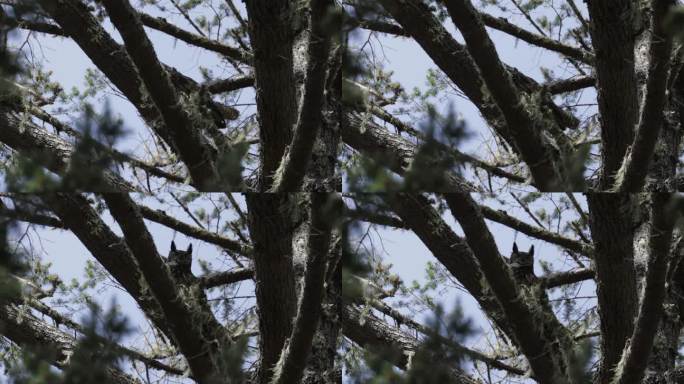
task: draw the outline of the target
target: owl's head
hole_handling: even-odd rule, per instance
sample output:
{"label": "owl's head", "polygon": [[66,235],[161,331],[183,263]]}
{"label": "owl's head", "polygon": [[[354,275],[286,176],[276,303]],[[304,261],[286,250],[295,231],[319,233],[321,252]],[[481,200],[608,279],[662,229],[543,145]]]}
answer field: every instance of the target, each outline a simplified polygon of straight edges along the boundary
{"label": "owl's head", "polygon": [[516,264],[519,266],[528,266],[533,264],[534,256],[534,245],[531,246],[528,252],[523,252],[519,251],[516,243],[514,241],[513,250],[511,256],[511,262]]}
{"label": "owl's head", "polygon": [[188,246],[187,250],[183,251],[176,248],[175,242],[172,241],[171,245],[171,249],[169,255],[169,260],[182,264],[190,263],[192,259],[192,243]]}

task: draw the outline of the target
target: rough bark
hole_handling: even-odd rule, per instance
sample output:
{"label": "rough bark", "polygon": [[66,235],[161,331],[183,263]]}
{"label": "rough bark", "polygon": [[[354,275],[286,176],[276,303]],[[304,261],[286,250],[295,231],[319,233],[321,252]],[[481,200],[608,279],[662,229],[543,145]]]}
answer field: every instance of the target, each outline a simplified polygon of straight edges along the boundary
{"label": "rough bark", "polygon": [[[402,369],[406,369],[410,362],[410,358],[414,355],[420,344],[419,340],[399,329],[389,325],[371,313],[365,314],[359,307],[352,305],[345,305],[342,311],[343,330],[346,337],[366,349],[380,353],[387,358],[396,366]],[[480,382],[472,378],[459,369],[453,368],[453,384],[477,384]],[[436,361],[439,361],[439,357],[435,356]]]}
{"label": "rough bark", "polygon": [[250,40],[253,48],[259,130],[260,144],[260,162],[259,179],[257,189],[261,191],[268,190],[272,184],[274,174],[292,138],[292,132],[297,120],[297,103],[294,70],[293,46],[296,32],[293,25],[304,21],[294,19],[297,2],[292,0],[251,0],[246,2],[248,16]]}
{"label": "rough bark", "polygon": [[634,61],[634,37],[637,31],[638,15],[637,2],[629,0],[607,1],[588,1],[592,42],[594,48],[599,110],[600,114],[602,147],[601,161],[601,171],[598,189],[607,190],[612,184],[628,147],[633,141],[635,125],[638,121],[638,111],[637,86]]}
{"label": "rough bark", "polygon": [[[0,330],[2,334],[20,347],[27,348],[33,347],[50,348],[57,352],[55,360],[50,363],[59,368],[65,368],[69,363],[69,359],[72,354],[77,342],[72,336],[44,322],[36,317],[27,309],[22,309],[13,304],[2,304],[0,308]],[[141,384],[140,380],[116,368],[111,367],[106,370],[112,383],[119,384]]]}
{"label": "rough bark", "polygon": [[295,288],[295,274],[293,264],[292,237],[295,226],[295,196],[287,194],[257,194],[247,193],[246,197],[249,219],[249,228],[254,249],[254,264],[256,287],[256,297],[259,316],[260,348],[258,383],[265,383],[269,382],[284,345],[292,330],[292,320],[296,313],[297,295]]}
{"label": "rough bark", "polygon": [[[521,300],[521,288],[515,281],[507,264],[499,253],[493,237],[486,225],[480,209],[469,194],[446,194],[445,198],[450,210],[463,229],[468,244],[478,261],[483,274],[488,284],[498,301],[522,352],[527,358],[536,381],[540,383],[571,383],[575,381],[568,372],[572,351],[572,346],[563,333],[564,331],[559,324],[553,324],[559,329],[544,329],[553,325],[545,320],[546,316],[555,317],[550,308],[534,308],[538,303],[532,300]],[[534,314],[542,315],[536,318]],[[553,346],[558,343],[558,347]]]}
{"label": "rough bark", "polygon": [[586,195],[590,213],[590,226],[595,248],[594,267],[596,274],[598,305],[598,310],[600,317],[601,343],[601,352],[599,374],[599,383],[608,383],[612,377],[612,372],[620,358],[626,342],[632,335],[634,318],[637,314],[638,303],[633,250],[633,242],[634,234],[632,221],[635,207],[631,196],[626,194],[615,194],[594,193]]}
{"label": "rough bark", "polygon": [[[0,104],[0,141],[18,152],[20,156],[25,156],[51,171],[63,177],[75,172],[82,172],[82,169],[73,169],[71,160],[75,153],[74,146],[58,136],[51,134],[44,129],[39,127],[25,117],[21,116],[15,110]],[[105,169],[91,169],[92,173],[97,174],[97,178],[88,179],[88,185],[69,185],[68,187],[82,190],[99,191],[121,191],[132,192],[138,189],[119,176]]]}
{"label": "rough bark", "polygon": [[155,248],[153,240],[145,225],[139,209],[127,194],[102,194],[112,215],[122,229],[126,243],[136,261],[147,288],[159,304],[168,323],[173,337],[181,352],[185,357],[193,377],[199,384],[212,383],[218,379],[215,358],[219,348],[227,343],[227,335],[222,326],[207,307],[203,307],[194,302],[191,298],[181,295],[181,291],[174,281],[167,267]]}

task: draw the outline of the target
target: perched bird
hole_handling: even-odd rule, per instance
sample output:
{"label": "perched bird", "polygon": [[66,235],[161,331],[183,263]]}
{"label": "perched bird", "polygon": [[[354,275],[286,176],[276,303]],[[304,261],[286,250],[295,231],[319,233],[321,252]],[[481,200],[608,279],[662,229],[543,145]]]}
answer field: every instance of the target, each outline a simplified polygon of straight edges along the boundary
{"label": "perched bird", "polygon": [[174,279],[179,283],[184,284],[190,283],[195,278],[191,271],[192,259],[192,245],[191,243],[186,251],[176,249],[175,242],[172,241],[171,248],[168,258],[168,266]]}
{"label": "perched bird", "polygon": [[528,252],[523,252],[519,251],[516,243],[514,243],[512,253],[509,260],[509,264],[513,272],[513,275],[516,281],[525,284],[533,283],[536,279],[534,272],[534,245],[531,246]]}

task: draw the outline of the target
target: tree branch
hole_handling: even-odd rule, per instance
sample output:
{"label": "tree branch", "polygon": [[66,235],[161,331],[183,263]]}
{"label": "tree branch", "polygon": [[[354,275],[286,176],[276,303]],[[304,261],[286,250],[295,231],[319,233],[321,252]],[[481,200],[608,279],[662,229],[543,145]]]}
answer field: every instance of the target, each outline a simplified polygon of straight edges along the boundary
{"label": "tree branch", "polygon": [[565,175],[557,160],[542,140],[540,133],[546,129],[545,124],[526,110],[520,93],[507,70],[501,62],[480,18],[469,0],[445,0],[444,2],[453,21],[464,37],[469,52],[476,64],[484,81],[494,100],[501,110],[509,127],[515,127],[511,132],[523,159],[528,165],[535,184],[541,191],[549,191],[565,188]]}
{"label": "tree branch", "polygon": [[[398,328],[392,327],[371,313],[365,314],[355,305],[345,305],[342,310],[341,319],[345,336],[362,347],[370,351],[385,352],[389,349],[394,353],[384,353],[380,356],[389,359],[392,364],[406,371],[411,356],[418,350],[420,345],[419,340]],[[478,384],[478,380],[473,379],[458,368],[452,368],[451,371],[454,384]],[[435,356],[435,361],[440,361],[440,356]]]}
{"label": "tree branch", "polygon": [[111,230],[102,220],[100,216],[90,205],[87,199],[78,194],[44,194],[40,196],[46,206],[53,210],[63,223],[83,244],[93,256],[138,304],[156,327],[172,340],[172,335],[166,320],[163,316],[159,303],[150,296],[143,294],[142,275],[132,255],[121,238],[114,234]]}
{"label": "tree branch", "polygon": [[254,279],[254,270],[250,268],[239,268],[231,271],[217,272],[198,277],[199,286],[205,289],[208,289],[230,284],[245,280]]}
{"label": "tree branch", "polygon": [[206,143],[201,140],[201,133],[184,110],[177,91],[165,69],[159,61],[152,45],[144,30],[137,13],[130,4],[128,0],[103,0],[103,4],[106,8],[112,22],[120,33],[125,43],[126,49],[135,65],[147,91],[157,107],[165,123],[178,146],[179,154],[188,167],[192,182],[199,190],[210,190],[221,186],[220,177],[214,163],[216,159],[216,153]]}
{"label": "tree branch", "polygon": [[[4,106],[0,106],[0,142],[4,143],[22,155],[27,157],[51,171],[63,177],[75,172],[83,172],[83,169],[75,170],[72,166],[72,158],[76,152],[73,145],[39,127],[29,120],[27,121],[14,111]],[[135,187],[116,174],[105,169],[87,170],[98,175],[98,180],[89,180],[88,185],[71,185],[68,187],[94,191],[126,191],[130,192],[137,191]]]}
{"label": "tree branch", "polygon": [[254,76],[250,75],[245,75],[239,77],[221,80],[212,81],[201,85],[204,87],[212,94],[223,93],[234,91],[240,89],[254,86],[255,81]]}
{"label": "tree branch", "polygon": [[446,194],[445,198],[452,213],[463,229],[469,246],[477,259],[488,284],[499,302],[523,353],[527,358],[536,380],[541,383],[570,383],[570,379],[559,363],[560,356],[555,356],[555,350],[549,345],[552,341],[540,336],[544,334],[540,323],[533,318],[531,309],[520,297],[520,290],[514,279],[508,266],[499,253],[493,237],[486,225],[479,207],[469,194]]}
{"label": "tree branch", "polygon": [[540,277],[540,282],[543,287],[548,289],[558,287],[564,285],[576,283],[581,281],[593,279],[595,277],[595,273],[593,270],[585,268],[580,269],[566,272],[561,272]]}
{"label": "tree branch", "polygon": [[252,249],[248,246],[244,245],[237,241],[218,235],[214,233],[185,223],[167,214],[161,210],[155,210],[146,206],[140,205],[139,207],[142,215],[146,219],[163,225],[173,229],[190,237],[196,238],[219,246],[225,249],[247,257],[251,257]]}
{"label": "tree branch", "polygon": [[[138,360],[147,366],[155,369],[170,373],[177,376],[182,376],[185,372],[180,369],[172,367],[147,356],[142,353],[137,351],[112,342],[104,338],[99,338],[102,343],[113,348],[118,352],[132,359]],[[51,307],[38,300],[30,297],[27,301],[30,306],[45,315],[53,319],[59,324],[63,324],[72,329],[77,331],[82,334],[84,333],[83,327],[69,318],[56,311]]]}
{"label": "tree branch", "polygon": [[5,217],[30,223],[40,225],[56,228],[64,228],[64,224],[57,218],[50,216],[35,214],[27,212],[17,209],[12,210],[5,208],[0,201],[0,215]]}
{"label": "tree branch", "polygon": [[[139,209],[127,194],[102,194],[110,212],[121,228],[126,242],[139,267],[147,287],[159,304],[168,323],[181,352],[186,358],[193,376],[198,383],[209,383],[216,373],[211,352],[215,352],[218,345],[212,345],[213,342],[221,343],[225,341],[223,327],[217,322],[212,313],[205,314],[201,316],[193,315],[185,305],[178,289],[166,265],[157,251],[154,242],[145,225]],[[213,334],[203,334],[197,320],[201,317],[201,323],[208,323],[212,320],[216,327]],[[205,317],[211,316],[211,320]]]}
{"label": "tree branch", "polygon": [[403,314],[381,301],[376,299],[372,299],[371,304],[374,308],[387,315],[393,318],[401,324],[405,324],[427,336],[438,339],[441,343],[453,349],[458,352],[466,355],[474,360],[481,361],[494,368],[522,376],[526,374],[526,370],[511,366],[500,361],[481,352],[469,348],[445,337],[425,326],[415,321],[410,317]]}
{"label": "tree branch", "polygon": [[562,93],[571,92],[581,89],[595,86],[596,81],[595,77],[591,76],[581,76],[575,78],[564,80],[559,80],[543,84],[542,86],[547,89],[550,94],[555,95]]}
{"label": "tree branch", "polygon": [[506,18],[493,16],[476,10],[476,12],[482,19],[484,25],[503,32],[520,39],[532,45],[541,47],[561,54],[568,57],[590,65],[593,61],[593,55],[579,48],[569,46],[544,36],[530,32],[512,23],[508,22]]}
{"label": "tree branch", "polygon": [[499,328],[512,337],[510,326],[504,318],[501,306],[493,296],[489,293],[479,265],[467,243],[454,232],[423,195],[417,194],[396,193],[383,195],[383,198],[390,207],[423,243],[429,249],[431,253],[463,286],[478,303],[486,314]]}
{"label": "tree branch", "polygon": [[[55,349],[57,353],[56,360],[49,362],[57,367],[62,369],[67,367],[69,363],[69,358],[77,344],[75,339],[71,336],[62,331],[47,324],[39,319],[29,312],[19,309],[15,304],[4,304],[0,306],[0,327],[2,334],[20,347],[51,347]],[[121,384],[142,384],[139,380],[118,369],[109,367],[107,370],[108,377],[112,383]]]}
{"label": "tree branch", "polygon": [[[341,134],[344,142],[353,148],[388,168],[399,175],[404,175],[412,171],[412,165],[419,149],[412,143],[402,137],[392,134],[360,114],[344,109]],[[469,183],[456,173],[448,170],[440,181],[445,191],[478,191],[479,189]],[[435,156],[433,161],[437,164],[439,160]]]}
{"label": "tree branch", "polygon": [[483,215],[486,219],[502,224],[532,237],[540,239],[578,253],[591,257],[593,253],[593,248],[589,245],[583,243],[546,230],[526,223],[516,218],[501,210],[496,210],[483,205],[480,207]]}
{"label": "tree branch", "polygon": [[[527,180],[524,177],[513,174],[479,159],[475,157],[459,151],[436,140],[431,140],[438,148],[451,156],[457,161],[470,163],[474,167],[478,167],[493,175],[508,179],[515,182],[523,183]],[[425,134],[408,125],[378,106],[370,106],[371,113],[384,121],[394,125],[400,131],[404,131],[415,137],[425,141],[429,139]]]}
{"label": "tree branch", "polygon": [[[483,12],[477,12],[482,18],[483,22],[486,26],[500,31],[524,41],[531,45],[541,47],[561,54],[567,57],[572,58],[585,63],[591,63],[594,55],[579,48],[569,46],[544,36],[533,33],[521,28],[501,17],[497,17]],[[365,29],[377,32],[390,34],[403,37],[410,37],[411,35],[399,25],[388,22],[377,20],[351,19],[352,25]]]}
{"label": "tree branch", "polygon": [[[195,149],[190,143],[181,142],[177,143],[169,129],[163,122],[157,109],[144,94],[144,87],[134,63],[123,47],[118,44],[100,24],[80,0],[40,0],[42,6],[64,30],[80,47],[93,62],[136,108],[147,123],[176,153],[180,153],[178,146],[186,146],[185,151],[191,151]],[[196,82],[169,67],[166,67],[172,79],[179,89],[188,94],[201,91]],[[226,110],[224,114],[230,114],[233,118],[237,117],[237,111],[231,108]],[[206,106],[211,109],[226,109],[211,103]]]}
{"label": "tree branch", "polygon": [[5,25],[10,28],[19,28],[31,31],[46,33],[57,36],[62,36],[66,37],[67,35],[59,26],[52,24],[18,19],[7,17],[3,14],[0,14],[0,21]]}
{"label": "tree branch", "polygon": [[[395,0],[381,0],[383,7],[389,12],[423,49],[440,69],[444,72],[480,111],[487,122],[517,153],[521,152],[513,135],[514,131],[528,133],[528,127],[520,127],[507,125],[499,107],[485,96],[486,88],[478,69],[467,49],[455,40],[432,13],[429,7],[421,0],[409,0],[402,2]],[[516,83],[531,93],[539,90],[538,83],[517,71],[512,71]],[[541,103],[554,111],[554,119],[562,126],[575,122],[565,116],[554,103],[547,100]],[[519,136],[525,136],[525,140],[530,140],[527,136],[519,132]]]}
{"label": "tree branch", "polygon": [[[139,168],[151,175],[155,176],[179,183],[185,183],[185,178],[169,173],[165,171],[136,158],[130,156],[95,140],[89,141],[100,150],[108,154],[114,160],[122,162],[128,162],[130,166]],[[35,107],[31,107],[26,111],[52,126],[58,131],[65,131],[70,135],[80,140],[84,137],[82,134],[59,120],[42,109]]]}
{"label": "tree branch", "polygon": [[217,41],[212,40],[202,36],[197,35],[184,30],[171,23],[167,22],[165,18],[151,16],[142,12],[137,12],[140,17],[141,22],[146,26],[165,33],[189,44],[210,50],[243,63],[248,62],[251,58],[251,54],[240,49],[228,46]]}

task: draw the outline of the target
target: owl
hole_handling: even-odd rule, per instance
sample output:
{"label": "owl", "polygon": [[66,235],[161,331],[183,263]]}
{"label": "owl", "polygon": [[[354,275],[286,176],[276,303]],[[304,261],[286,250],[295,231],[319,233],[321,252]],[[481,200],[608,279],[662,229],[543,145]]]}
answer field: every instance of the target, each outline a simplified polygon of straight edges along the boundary
{"label": "owl", "polygon": [[171,248],[168,258],[168,265],[172,275],[177,282],[185,284],[189,282],[194,278],[191,271],[192,259],[192,245],[191,243],[186,251],[178,250],[176,249],[175,242],[172,241]]}
{"label": "owl", "polygon": [[513,272],[513,275],[516,281],[526,284],[534,282],[536,278],[533,267],[534,265],[534,245],[531,246],[528,252],[521,252],[519,251],[516,243],[514,243],[512,253],[509,260],[509,264]]}

